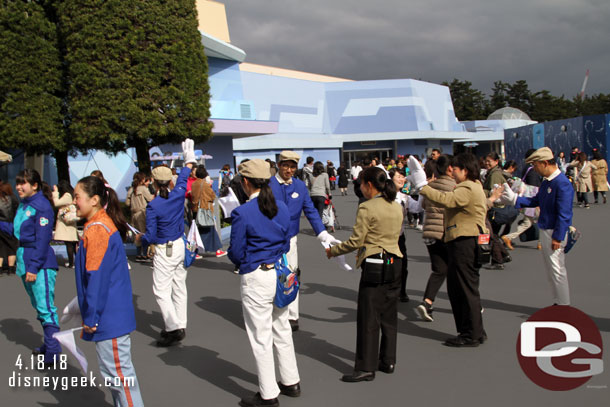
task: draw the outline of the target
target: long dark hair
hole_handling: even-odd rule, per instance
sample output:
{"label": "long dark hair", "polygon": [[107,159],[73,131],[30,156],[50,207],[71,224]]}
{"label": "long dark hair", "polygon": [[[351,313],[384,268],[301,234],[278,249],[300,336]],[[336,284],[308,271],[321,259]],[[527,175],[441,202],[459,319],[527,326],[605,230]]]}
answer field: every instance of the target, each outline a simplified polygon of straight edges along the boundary
{"label": "long dark hair", "polygon": [[380,192],[385,200],[389,202],[393,202],[395,200],[397,192],[394,184],[392,180],[387,178],[386,172],[380,168],[376,167],[369,167],[364,169],[360,175],[362,183],[370,182],[372,186]]}
{"label": "long dark hair", "polygon": [[469,153],[461,153],[454,157],[452,164],[453,167],[456,167],[467,171],[467,179],[475,182],[479,180],[480,174],[480,169],[477,158],[473,154]]}
{"label": "long dark hair", "polygon": [[254,188],[261,188],[258,197],[258,203],[259,209],[264,215],[270,219],[272,219],[277,215],[278,209],[273,193],[269,185],[269,179],[263,179],[249,178],[245,177]]}
{"label": "long dark hair", "polygon": [[134,172],[132,183],[133,192],[135,193],[135,191],[137,188],[139,186],[145,181],[146,177],[146,175],[142,172],[136,172],[135,174]]}
{"label": "long dark hair", "polygon": [[72,187],[70,183],[66,180],[60,180],[57,185],[58,189],[59,196],[62,197],[65,193],[69,193],[72,197],[74,194],[74,192]]}
{"label": "long dark hair", "polygon": [[43,194],[49,201],[52,207],[54,207],[51,190],[47,184],[45,189],[45,183],[42,182],[40,174],[36,170],[32,169],[24,169],[17,174],[16,179],[16,185],[20,185],[26,183],[28,183],[33,186],[35,184],[37,185],[36,190],[38,192],[42,192]]}
{"label": "long dark hair", "polygon": [[86,194],[90,197],[92,197],[96,195],[100,197],[100,203],[102,207],[106,207],[105,211],[111,219],[118,230],[123,240],[124,240],[128,230],[128,226],[120,206],[120,202],[116,193],[112,188],[106,187],[101,178],[94,176],[88,176],[78,181],[78,183]]}
{"label": "long dark hair", "polygon": [[312,174],[315,177],[319,176],[320,174],[324,173],[324,166],[322,162],[318,161],[319,162],[315,162],[313,167]]}

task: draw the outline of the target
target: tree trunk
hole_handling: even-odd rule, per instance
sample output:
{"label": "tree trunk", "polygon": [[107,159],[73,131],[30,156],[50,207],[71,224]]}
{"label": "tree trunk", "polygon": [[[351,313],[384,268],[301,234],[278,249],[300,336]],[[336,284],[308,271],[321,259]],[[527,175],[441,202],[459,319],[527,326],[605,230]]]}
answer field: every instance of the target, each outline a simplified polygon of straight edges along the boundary
{"label": "tree trunk", "polygon": [[137,157],[137,162],[138,170],[142,172],[151,173],[151,164],[149,152],[149,148],[148,143],[144,140],[140,139],[136,139],[135,144],[136,153]]}
{"label": "tree trunk", "polygon": [[55,151],[54,154],[55,159],[57,168],[58,181],[63,180],[70,182],[70,177],[68,157],[68,153],[65,151]]}

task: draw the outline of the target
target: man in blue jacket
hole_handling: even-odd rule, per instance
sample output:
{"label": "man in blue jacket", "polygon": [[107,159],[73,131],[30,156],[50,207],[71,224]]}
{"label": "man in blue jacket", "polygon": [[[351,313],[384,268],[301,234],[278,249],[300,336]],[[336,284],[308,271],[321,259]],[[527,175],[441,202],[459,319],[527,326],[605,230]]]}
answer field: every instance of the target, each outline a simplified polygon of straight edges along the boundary
{"label": "man in blue jacket", "polygon": [[503,193],[500,199],[501,203],[514,205],[519,208],[540,206],[540,214],[538,222],[545,268],[547,272],[547,276],[551,285],[554,303],[560,305],[570,305],[569,289],[564,249],[569,228],[572,222],[573,190],[571,183],[558,167],[552,152],[547,146],[537,150],[526,159],[526,163],[532,163],[535,171],[544,178],[536,197],[518,197],[505,183]]}
{"label": "man in blue jacket", "polygon": [[[304,212],[320,242],[330,244],[342,243],[326,231],[318,212],[314,207],[305,183],[294,176],[297,169],[300,157],[296,152],[286,150],[281,152],[278,162],[278,171],[275,176],[271,177],[269,184],[276,200],[284,203],[288,208],[290,215],[290,227],[289,231],[290,241],[290,251],[286,254],[290,269],[296,271],[298,266],[297,236],[299,232],[301,212]],[[299,309],[298,296],[289,306],[289,319],[293,331],[298,330]]]}

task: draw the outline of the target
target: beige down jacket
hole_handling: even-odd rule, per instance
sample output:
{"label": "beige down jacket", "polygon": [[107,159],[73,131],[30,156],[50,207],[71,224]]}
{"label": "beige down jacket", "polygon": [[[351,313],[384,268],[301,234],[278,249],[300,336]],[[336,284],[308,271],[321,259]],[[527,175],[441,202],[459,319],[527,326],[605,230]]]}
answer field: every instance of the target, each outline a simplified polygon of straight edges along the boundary
{"label": "beige down jacket", "polygon": [[53,202],[55,207],[59,209],[55,229],[54,240],[59,241],[65,241],[74,242],[79,240],[77,230],[77,218],[73,219],[69,219],[69,215],[64,215],[64,213],[69,212],[69,206],[73,203],[73,198],[70,193],[66,192],[60,199],[58,191],[53,191]]}
{"label": "beige down jacket", "polygon": [[[426,199],[423,201],[423,207],[425,211],[425,215],[423,229],[423,239],[434,239],[442,241],[444,236],[444,217],[445,209],[434,203]],[[450,192],[454,190],[456,186],[455,181],[451,176],[443,175],[428,184],[432,188],[444,192]]]}

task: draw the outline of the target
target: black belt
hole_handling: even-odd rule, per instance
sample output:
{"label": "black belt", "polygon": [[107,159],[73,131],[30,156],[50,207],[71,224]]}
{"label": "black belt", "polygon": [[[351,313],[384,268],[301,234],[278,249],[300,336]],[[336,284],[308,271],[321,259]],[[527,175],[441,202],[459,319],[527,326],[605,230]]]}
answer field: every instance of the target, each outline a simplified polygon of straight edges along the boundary
{"label": "black belt", "polygon": [[275,266],[274,264],[270,264],[262,263],[259,267],[263,270],[267,271],[275,268]]}
{"label": "black belt", "polygon": [[30,248],[36,248],[35,244],[32,244],[28,243],[24,244],[20,242],[19,245],[19,247]]}

